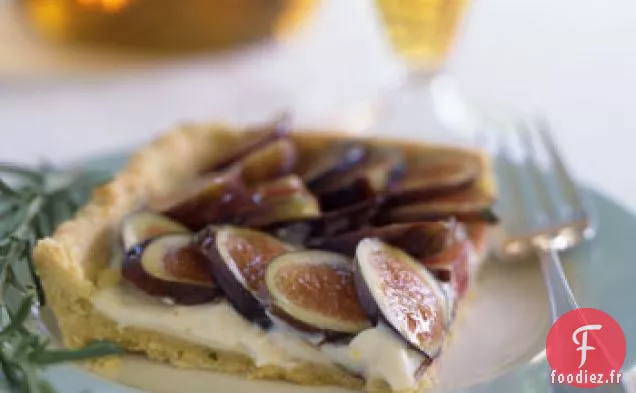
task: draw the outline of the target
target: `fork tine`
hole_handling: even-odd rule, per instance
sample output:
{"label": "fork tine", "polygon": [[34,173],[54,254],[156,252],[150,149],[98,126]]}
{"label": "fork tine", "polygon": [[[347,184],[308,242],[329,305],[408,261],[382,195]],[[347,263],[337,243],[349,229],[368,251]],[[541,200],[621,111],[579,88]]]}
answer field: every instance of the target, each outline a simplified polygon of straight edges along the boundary
{"label": "fork tine", "polygon": [[578,186],[574,183],[573,179],[563,161],[560,153],[551,135],[550,129],[546,121],[542,119],[534,121],[541,140],[547,151],[550,159],[550,165],[554,168],[554,172],[571,208],[569,214],[571,219],[582,218],[588,218],[588,209],[585,204]]}
{"label": "fork tine", "polygon": [[500,190],[496,205],[503,219],[501,237],[502,242],[496,255],[508,256],[513,255],[520,256],[534,250],[539,250],[555,252],[568,249],[585,239],[589,239],[595,234],[596,224],[594,213],[569,174],[554,142],[548,132],[547,124],[536,120],[522,122],[510,117],[488,118],[484,125],[491,125],[491,132],[476,136],[475,142],[484,148],[487,142],[494,142],[494,149],[488,149],[493,158],[493,169]]}
{"label": "fork tine", "polygon": [[524,144],[527,153],[528,169],[531,175],[536,195],[546,212],[546,225],[552,220],[552,223],[561,218],[562,210],[559,196],[555,192],[553,188],[550,184],[550,180],[544,170],[542,170],[539,158],[539,151],[535,142],[536,138],[533,137],[535,127],[522,120],[518,126],[520,137]]}
{"label": "fork tine", "polygon": [[[524,232],[529,228],[538,229],[544,224],[543,210],[538,206],[536,192],[529,177],[526,159],[519,160],[519,152],[515,150],[514,142],[520,143],[519,136],[514,125],[509,125],[497,131],[497,149],[502,165],[500,174],[505,180],[504,182],[508,188],[510,193],[507,201],[511,203],[511,206],[506,206],[506,214],[514,220],[508,220],[507,226],[509,231],[514,234],[520,234]],[[520,210],[519,206],[523,206]]]}

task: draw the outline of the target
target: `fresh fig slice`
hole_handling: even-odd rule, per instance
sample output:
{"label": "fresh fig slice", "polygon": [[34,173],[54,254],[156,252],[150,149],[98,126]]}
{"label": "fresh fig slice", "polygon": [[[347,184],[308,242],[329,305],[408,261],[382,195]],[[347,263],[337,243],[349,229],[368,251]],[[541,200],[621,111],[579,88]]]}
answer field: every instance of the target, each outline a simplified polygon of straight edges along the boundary
{"label": "fresh fig slice", "polygon": [[445,340],[445,331],[449,312],[446,296],[439,282],[425,267],[401,250],[390,246],[377,239],[366,238],[360,242],[356,251],[355,276],[359,299],[372,321],[383,320],[404,338],[408,344],[430,358],[435,358],[440,352]]}
{"label": "fresh fig slice", "polygon": [[253,189],[254,193],[252,199],[257,203],[263,203],[263,204],[275,202],[279,199],[285,198],[300,192],[303,193],[309,193],[301,179],[296,174],[290,174],[292,175],[285,176],[270,182],[260,184]]}
{"label": "fresh fig slice", "polygon": [[163,236],[152,241],[147,245],[142,256],[141,262],[142,266],[146,272],[155,277],[167,281],[172,281],[209,286],[215,285],[214,284],[205,260],[195,244],[192,243],[192,235],[169,235]]}
{"label": "fresh fig slice", "polygon": [[197,181],[185,190],[151,202],[150,207],[156,211],[161,211],[170,218],[186,226],[192,230],[199,230],[209,224],[224,223],[232,222],[234,216],[239,209],[243,209],[251,204],[251,195],[241,177],[240,169],[231,169],[223,172],[209,174]]}
{"label": "fresh fig slice", "polygon": [[142,211],[128,216],[123,220],[122,229],[122,239],[125,251],[130,248],[147,240],[163,235],[181,233],[191,233],[186,227],[162,215],[146,211]]}
{"label": "fresh fig slice", "polygon": [[436,255],[431,256],[420,260],[428,269],[442,281],[450,282],[461,299],[464,296],[468,287],[469,281],[469,263],[474,250],[469,240],[462,240],[446,248]]}
{"label": "fresh fig slice", "polygon": [[464,297],[469,287],[471,270],[471,261],[474,256],[474,249],[470,240],[465,239],[456,242],[436,255],[421,259],[420,262],[430,270],[441,282],[447,296],[449,311],[448,321],[450,322],[455,317],[458,302]]}
{"label": "fresh fig slice", "polygon": [[480,190],[475,188],[472,188],[451,194],[433,198],[412,204],[385,209],[377,218],[378,223],[389,223],[423,221],[439,220],[454,217],[461,222],[476,222],[497,223],[498,219],[492,209],[494,199]]}
{"label": "fresh fig slice", "polygon": [[277,223],[304,220],[318,218],[321,214],[320,207],[317,200],[305,187],[300,178],[296,175],[289,175],[275,181],[259,185],[252,195],[252,204],[235,217],[237,223],[249,226],[262,227]]}
{"label": "fresh fig slice", "polygon": [[356,205],[362,201],[369,200],[377,197],[380,190],[376,190],[371,184],[369,179],[366,174],[356,178],[345,184],[343,183],[341,188],[326,192],[316,195],[319,199],[321,208],[327,212],[331,211],[340,210],[352,205]]}
{"label": "fresh fig slice", "polygon": [[255,129],[245,132],[245,136],[241,144],[227,155],[227,157],[219,161],[211,170],[218,171],[227,168],[243,159],[253,152],[259,149],[281,137],[287,135],[291,128],[291,116],[286,113],[282,113],[268,123],[261,126]]}
{"label": "fresh fig slice", "polygon": [[469,187],[475,183],[481,172],[481,163],[478,156],[458,153],[445,155],[433,155],[428,159],[421,160],[413,166],[409,167],[402,179],[395,183],[392,188],[389,203],[394,204],[410,203],[456,192]]}
{"label": "fresh fig slice", "polygon": [[481,223],[471,223],[465,225],[468,237],[473,245],[475,250],[477,254],[482,254],[486,251],[488,244],[488,229],[487,224]]}
{"label": "fresh fig slice", "polygon": [[175,234],[158,237],[132,247],[126,254],[122,267],[122,276],[139,289],[152,296],[168,298],[176,303],[188,305],[200,304],[212,301],[221,293],[207,268],[207,261],[192,240],[191,235]]}
{"label": "fresh fig slice", "polygon": [[239,313],[249,320],[254,322],[265,328],[269,328],[272,322],[265,310],[264,303],[268,298],[265,282],[265,273],[267,266],[275,256],[294,250],[293,247],[267,234],[250,229],[227,226],[216,228],[207,228],[199,234],[198,244],[208,261],[213,275],[229,301]]}
{"label": "fresh fig slice", "polygon": [[376,214],[382,205],[383,201],[383,196],[379,196],[370,198],[342,208],[324,213],[319,219],[315,221],[313,236],[332,236],[346,232],[356,230],[370,224],[372,219]]}
{"label": "fresh fig slice", "polygon": [[336,235],[359,229],[370,224],[371,220],[381,205],[380,198],[377,198],[357,203],[353,205],[334,211],[323,213],[319,218],[276,224],[267,228],[268,232],[287,242],[298,245],[308,245],[315,248],[314,244],[320,244],[321,238],[329,238]]}
{"label": "fresh fig slice", "polygon": [[299,247],[303,247],[309,239],[313,230],[311,221],[300,221],[298,222],[290,222],[273,225],[267,228],[267,232],[284,242]]}
{"label": "fresh fig slice", "polygon": [[370,150],[363,161],[345,171],[336,173],[332,176],[328,176],[313,185],[312,190],[318,197],[324,210],[329,211],[334,210],[376,197],[385,191],[403,169],[403,155],[398,149],[376,147]]}
{"label": "fresh fig slice", "polygon": [[352,167],[362,162],[366,154],[366,150],[365,146],[359,143],[351,141],[341,143],[337,144],[323,154],[303,173],[302,178],[307,185],[309,189],[319,185],[329,177],[347,170]]}
{"label": "fresh fig slice", "polygon": [[421,259],[436,255],[446,248],[454,241],[456,230],[456,223],[452,221],[441,221],[437,222],[426,222],[395,224],[379,227],[365,227],[358,230],[340,234],[335,236],[314,239],[309,243],[311,247],[340,253],[353,257],[359,242],[365,238],[377,238],[388,244],[401,249],[417,259]]}
{"label": "fresh fig slice", "polygon": [[368,327],[369,323],[365,313],[357,298],[351,260],[339,254],[321,251],[300,251],[284,254],[274,258],[267,268],[266,282],[272,302],[273,312],[285,319],[289,319],[317,330],[344,333],[356,333]]}
{"label": "fresh fig slice", "polygon": [[322,238],[330,238],[340,234],[359,229],[370,224],[372,218],[378,209],[381,203],[374,200],[368,200],[334,211],[323,213],[319,218],[288,222],[276,224],[266,227],[267,231],[282,240],[286,242],[300,246],[308,246],[312,248],[319,248]]}
{"label": "fresh fig slice", "polygon": [[269,143],[248,155],[240,161],[240,164],[245,181],[251,184],[261,182],[268,181],[287,174],[291,173],[295,166],[297,161],[297,154],[296,147],[290,139],[285,138]]}

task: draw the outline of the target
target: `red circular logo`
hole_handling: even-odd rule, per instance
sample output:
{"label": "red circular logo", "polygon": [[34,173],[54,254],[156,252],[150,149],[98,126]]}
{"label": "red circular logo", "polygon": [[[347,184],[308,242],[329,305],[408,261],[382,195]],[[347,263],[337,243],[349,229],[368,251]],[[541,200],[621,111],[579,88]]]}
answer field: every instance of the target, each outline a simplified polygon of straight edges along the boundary
{"label": "red circular logo", "polygon": [[604,312],[593,308],[581,308],[569,312],[560,317],[549,331],[546,344],[546,354],[551,370],[551,382],[571,385],[577,387],[590,388],[605,384],[620,383],[620,371],[626,356],[626,343],[624,334],[620,326],[611,316]]}

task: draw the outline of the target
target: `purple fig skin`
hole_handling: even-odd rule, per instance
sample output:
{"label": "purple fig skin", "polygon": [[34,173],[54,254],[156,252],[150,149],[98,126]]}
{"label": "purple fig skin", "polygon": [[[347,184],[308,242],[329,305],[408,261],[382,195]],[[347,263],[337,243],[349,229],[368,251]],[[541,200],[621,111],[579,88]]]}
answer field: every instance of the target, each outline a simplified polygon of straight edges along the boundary
{"label": "purple fig skin", "polygon": [[302,177],[305,182],[310,189],[318,186],[329,177],[341,172],[345,171],[363,161],[367,153],[367,150],[364,145],[352,141],[342,143],[335,146],[319,157],[310,168],[306,170]]}
{"label": "purple fig skin", "polygon": [[401,190],[398,188],[390,191],[387,200],[387,206],[397,206],[416,203],[420,201],[425,201],[431,198],[441,197],[465,190],[474,185],[476,179],[468,179],[464,182],[437,188],[425,188],[417,190]]}
{"label": "purple fig skin", "polygon": [[295,319],[284,311],[274,305],[270,307],[271,314],[290,326],[300,331],[312,334],[322,334],[323,336],[322,340],[317,344],[320,345],[324,343],[338,343],[346,345],[354,338],[356,334],[337,332],[329,330],[319,329],[304,323]]}
{"label": "purple fig skin", "polygon": [[236,212],[251,204],[251,194],[244,183],[239,170],[232,169],[217,175],[210,174],[199,193],[194,194],[167,208],[163,212],[166,216],[184,225],[195,232],[210,224],[232,223]]}
{"label": "purple fig skin", "polygon": [[310,238],[313,230],[311,221],[299,221],[297,222],[293,222],[281,223],[268,226],[264,229],[266,232],[278,238],[284,242],[297,246],[304,246]]}
{"label": "purple fig skin", "polygon": [[289,175],[267,183],[263,183],[252,189],[251,203],[246,206],[234,216],[234,223],[238,225],[259,228],[266,228],[288,222],[300,222],[318,218],[321,214],[319,203],[314,196],[308,191],[300,178],[296,175]]}
{"label": "purple fig skin", "polygon": [[[373,326],[377,325],[379,321],[383,318],[381,312],[374,299],[369,288],[360,271],[360,264],[357,258],[355,258],[353,268],[354,278],[358,299],[361,305]],[[390,327],[390,324],[386,325]]]}
{"label": "purple fig skin", "polygon": [[319,201],[322,209],[327,212],[342,209],[357,203],[363,200],[372,198],[376,196],[376,193],[366,179],[362,178],[357,179],[342,187],[326,193],[318,194]]}
{"label": "purple fig skin", "polygon": [[210,171],[216,171],[225,169],[241,160],[256,150],[288,134],[291,129],[291,116],[287,113],[282,113],[270,122],[261,126],[257,129],[246,132],[245,142],[242,144],[226,158],[217,163]]}
{"label": "purple fig skin", "polygon": [[451,243],[456,235],[457,228],[454,221],[427,222],[392,224],[380,227],[369,226],[337,235],[314,239],[309,243],[311,247],[332,251],[353,257],[360,240],[368,237],[377,238],[395,247],[400,248],[417,259],[425,258],[437,254]]}
{"label": "purple fig skin", "polygon": [[417,165],[413,168],[406,171],[404,178],[394,184],[390,192],[390,196],[388,200],[389,205],[411,204],[420,201],[450,194],[469,188],[474,185],[479,177],[481,170],[481,165],[477,159],[471,159],[464,157],[455,161],[443,160],[437,160],[426,164],[422,167]]}
{"label": "purple fig skin", "polygon": [[378,197],[349,206],[342,209],[324,213],[319,218],[268,225],[263,229],[287,243],[312,248],[321,248],[322,240],[329,240],[333,237],[363,228],[369,225],[372,217],[376,214],[382,203],[382,198]]}
{"label": "purple fig skin", "polygon": [[430,354],[420,349],[416,346],[406,340],[404,340],[399,332],[384,316],[385,315],[380,314],[379,321],[389,328],[393,333],[397,335],[397,337],[401,338],[406,345],[411,349],[415,351],[424,356],[425,359],[423,363],[430,365],[434,359],[436,359],[441,354],[441,350],[440,350],[434,354]]}
{"label": "purple fig skin", "polygon": [[414,374],[415,379],[418,380],[424,376],[426,372],[433,362],[434,359],[428,356],[424,356],[424,358],[419,366],[416,370]]}
{"label": "purple fig skin", "polygon": [[272,321],[266,313],[266,306],[247,289],[242,285],[230,270],[217,248],[216,235],[214,230],[210,228],[206,228],[198,237],[198,243],[201,250],[204,255],[208,260],[211,273],[215,278],[218,285],[226,295],[227,299],[237,311],[247,319],[259,325],[264,329],[268,329],[272,327]]}
{"label": "purple fig skin", "polygon": [[321,237],[332,236],[361,228],[370,224],[372,218],[376,215],[377,211],[381,208],[383,200],[382,196],[376,196],[368,199],[340,209],[324,213],[321,218],[314,220],[311,235],[312,237],[321,236]]}
{"label": "purple fig skin", "polygon": [[434,276],[440,281],[446,283],[450,283],[452,279],[452,271],[447,269],[435,269],[433,270],[429,269]]}
{"label": "purple fig skin", "polygon": [[326,211],[336,210],[377,196],[384,193],[389,186],[400,176],[404,168],[403,156],[399,150],[378,148],[369,151],[364,160],[345,171],[338,172],[330,176],[326,176],[319,184],[315,184],[312,190],[320,200],[322,209]]}
{"label": "purple fig skin", "polygon": [[[419,260],[437,254],[452,244],[460,233],[461,229],[455,219],[451,218],[444,221],[417,223],[410,224],[411,228],[406,231],[403,235],[395,234],[388,241],[389,244],[401,249],[415,258]],[[398,226],[401,224],[393,224]]]}
{"label": "purple fig skin", "polygon": [[193,305],[207,303],[216,299],[221,293],[220,289],[216,286],[212,287],[208,286],[168,281],[157,278],[147,273],[144,269],[141,263],[141,257],[145,248],[152,240],[151,239],[131,248],[125,255],[121,269],[121,273],[124,278],[137,288],[151,296],[156,297],[168,298],[172,299],[175,303],[185,305]]}
{"label": "purple fig skin", "polygon": [[423,212],[404,212],[389,209],[383,212],[374,219],[374,222],[378,224],[400,223],[419,222],[431,222],[443,220],[454,219],[460,222],[471,223],[484,223],[494,225],[500,222],[499,217],[492,208],[487,207],[472,211],[447,211],[433,212],[429,211]]}
{"label": "purple fig skin", "polygon": [[430,221],[444,219],[451,217],[455,217],[459,222],[477,222],[496,223],[498,219],[492,208],[495,201],[491,195],[485,193],[477,187],[472,187],[454,193],[421,201],[411,204],[407,204],[383,209],[374,220],[378,224],[405,222]]}
{"label": "purple fig skin", "polygon": [[332,344],[344,345],[348,345],[356,335],[347,333],[337,332],[326,331],[324,338],[318,345],[329,343]]}
{"label": "purple fig skin", "polygon": [[323,333],[323,331],[296,319],[278,307],[274,304],[272,304],[269,309],[272,314],[276,317],[280,319],[290,326],[300,331],[311,333]]}

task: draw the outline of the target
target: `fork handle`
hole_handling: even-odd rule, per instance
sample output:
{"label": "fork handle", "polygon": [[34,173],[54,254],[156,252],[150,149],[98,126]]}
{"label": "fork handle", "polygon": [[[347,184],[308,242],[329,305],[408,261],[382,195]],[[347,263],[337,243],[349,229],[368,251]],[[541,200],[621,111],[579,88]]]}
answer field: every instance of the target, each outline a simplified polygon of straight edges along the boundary
{"label": "fork handle", "polygon": [[[551,250],[538,250],[542,272],[547,289],[553,323],[561,316],[566,313],[579,307],[575,300],[567,279],[565,276],[557,250],[549,249]],[[594,393],[626,393],[627,391],[623,384],[611,384],[598,386],[594,388]],[[552,384],[550,387],[550,393],[570,393],[582,391],[582,389],[572,387],[568,385]]]}
{"label": "fork handle", "polygon": [[538,250],[542,272],[547,289],[552,319],[553,324],[561,316],[566,313],[579,307],[575,300],[567,279],[564,273],[562,265],[557,251],[552,249],[546,250]]}

